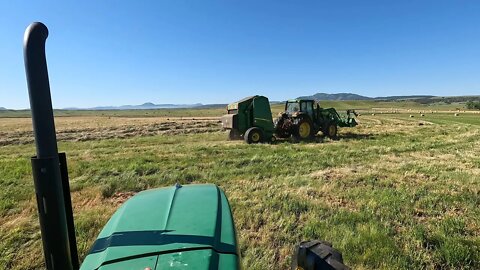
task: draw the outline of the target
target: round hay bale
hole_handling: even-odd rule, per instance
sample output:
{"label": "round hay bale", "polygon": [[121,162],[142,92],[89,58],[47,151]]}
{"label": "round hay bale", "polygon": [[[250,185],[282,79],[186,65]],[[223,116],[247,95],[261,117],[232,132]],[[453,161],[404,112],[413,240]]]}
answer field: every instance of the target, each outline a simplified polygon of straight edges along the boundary
{"label": "round hay bale", "polygon": [[421,113],[421,117],[424,117],[426,115],[422,114]]}
{"label": "round hay bale", "polygon": [[459,116],[459,114],[457,113],[455,113],[454,116]]}
{"label": "round hay bale", "polygon": [[412,118],[415,116],[413,115],[408,116],[411,118]]}
{"label": "round hay bale", "polygon": [[372,113],[372,116],[375,116],[375,113]]}

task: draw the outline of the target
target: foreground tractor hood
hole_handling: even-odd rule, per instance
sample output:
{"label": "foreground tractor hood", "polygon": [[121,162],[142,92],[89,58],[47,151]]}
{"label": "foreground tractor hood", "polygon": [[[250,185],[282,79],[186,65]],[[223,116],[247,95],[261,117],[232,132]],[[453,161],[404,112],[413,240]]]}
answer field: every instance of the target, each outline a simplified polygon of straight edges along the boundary
{"label": "foreground tractor hood", "polygon": [[235,231],[230,209],[228,202],[223,192],[215,185],[185,185],[144,191],[133,197],[123,204],[111,218],[100,233],[91,250],[81,266],[81,270],[92,269],[124,269],[135,270],[172,268],[177,269],[238,269],[239,261],[237,252]]}

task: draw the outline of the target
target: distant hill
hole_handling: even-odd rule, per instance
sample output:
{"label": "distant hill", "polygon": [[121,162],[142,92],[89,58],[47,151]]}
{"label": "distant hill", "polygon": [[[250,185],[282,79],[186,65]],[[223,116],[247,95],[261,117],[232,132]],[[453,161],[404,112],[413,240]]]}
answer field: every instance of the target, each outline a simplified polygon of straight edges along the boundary
{"label": "distant hill", "polygon": [[430,95],[410,95],[408,96],[393,96],[377,97],[373,99],[378,100],[400,100],[417,99],[427,99],[436,98],[436,96]]}
{"label": "distant hill", "polygon": [[204,106],[206,106],[200,103],[192,104],[156,104],[149,102],[138,105],[133,105],[111,106],[102,106],[87,108],[64,108],[64,110],[140,110],[159,109],[163,109],[186,108],[192,108]]}
{"label": "distant hill", "polygon": [[201,108],[205,109],[216,108],[224,108],[229,104],[205,104],[207,105],[202,105],[194,107],[195,108]]}
{"label": "distant hill", "polygon": [[333,94],[321,93],[317,93],[310,96],[303,96],[298,98],[321,100],[382,100],[391,101],[398,100],[421,99],[431,99],[436,98],[436,96],[428,95],[418,95],[396,96],[373,97],[364,96],[352,93],[341,93]]}
{"label": "distant hill", "polygon": [[316,93],[316,94],[309,96],[303,96],[298,98],[302,98],[305,99],[324,100],[372,100],[373,98],[360,95],[351,93],[340,93],[334,94],[320,93]]}
{"label": "distant hill", "polygon": [[3,110],[8,110],[6,108],[2,107],[0,107],[0,111]]}
{"label": "distant hill", "polygon": [[445,97],[429,95],[416,95],[394,96],[375,97],[373,98],[351,93],[343,93],[331,94],[321,93],[317,93],[310,96],[303,96],[298,98],[312,99],[319,100],[362,100],[385,101],[406,101],[404,100],[413,101],[422,104],[442,103],[446,103],[448,104],[453,103],[473,101],[480,101],[480,95],[466,96],[447,96]]}

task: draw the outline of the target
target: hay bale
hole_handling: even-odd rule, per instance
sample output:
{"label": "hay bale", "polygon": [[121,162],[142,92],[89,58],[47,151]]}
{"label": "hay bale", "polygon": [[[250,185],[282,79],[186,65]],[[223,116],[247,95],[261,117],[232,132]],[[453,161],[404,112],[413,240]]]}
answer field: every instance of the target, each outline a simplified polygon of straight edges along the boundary
{"label": "hay bale", "polygon": [[454,116],[459,116],[459,114],[457,113],[455,113]]}
{"label": "hay bale", "polygon": [[415,116],[413,115],[408,116],[411,118],[412,118]]}
{"label": "hay bale", "polygon": [[375,116],[375,113],[372,113],[372,116]]}
{"label": "hay bale", "polygon": [[421,113],[421,117],[424,117],[426,115],[422,114]]}

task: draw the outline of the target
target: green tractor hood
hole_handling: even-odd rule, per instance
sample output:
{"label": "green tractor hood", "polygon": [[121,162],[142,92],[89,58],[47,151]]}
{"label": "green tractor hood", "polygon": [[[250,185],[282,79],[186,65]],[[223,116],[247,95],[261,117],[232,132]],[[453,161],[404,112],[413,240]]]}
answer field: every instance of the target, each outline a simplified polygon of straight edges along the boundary
{"label": "green tractor hood", "polygon": [[81,266],[81,270],[94,269],[104,270],[117,269],[141,270],[150,269],[239,269],[239,261],[235,229],[229,205],[223,191],[213,184],[191,185],[170,187],[143,191],[126,201],[114,214],[100,233],[88,255]]}

